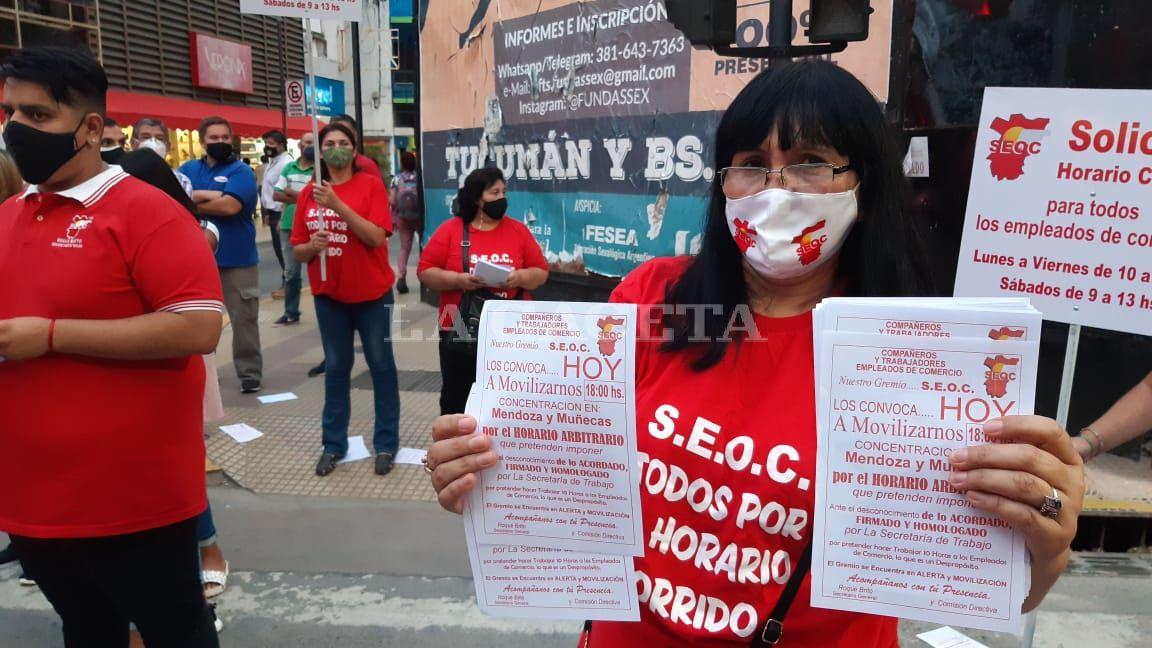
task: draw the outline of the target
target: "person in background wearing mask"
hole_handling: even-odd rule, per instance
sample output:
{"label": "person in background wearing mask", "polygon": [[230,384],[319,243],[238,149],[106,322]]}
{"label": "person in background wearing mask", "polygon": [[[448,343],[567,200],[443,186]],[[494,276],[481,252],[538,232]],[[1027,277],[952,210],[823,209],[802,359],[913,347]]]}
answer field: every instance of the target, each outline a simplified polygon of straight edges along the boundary
{"label": "person in background wearing mask", "polygon": [[[351,115],[343,114],[331,118],[330,123],[334,124],[338,123],[346,126],[353,134],[353,143],[356,154],[354,162],[355,169],[383,179],[379,165],[372,159],[362,153],[362,146],[359,140],[360,130],[357,122]],[[323,359],[319,364],[308,371],[308,376],[312,377],[323,374],[326,369],[326,363]]]}
{"label": "person in background wearing mask", "polygon": [[107,117],[105,121],[104,129],[102,134],[100,148],[101,157],[103,161],[109,164],[117,164],[125,152],[125,147],[126,137],[120,125],[112,117]]}
{"label": "person in background wearing mask", "polygon": [[[914,221],[905,210],[907,189],[901,170],[901,152],[872,93],[844,68],[821,60],[775,65],[753,79],[730,104],[715,133],[716,173],[699,255],[649,260],[626,277],[610,300],[640,306],[636,372],[638,448],[645,460],[640,483],[651,483],[656,471],[674,465],[715,493],[754,495],[762,502],[786,502],[812,521],[815,491],[795,485],[816,479],[816,418],[812,309],[828,295],[881,296],[922,295],[929,291],[927,262]],[[740,547],[757,556],[782,555],[783,571],[759,578],[728,560],[686,562],[655,541],[634,563],[642,602],[639,623],[594,622],[581,645],[591,648],[673,645],[744,648],[759,635],[785,591],[797,593],[783,622],[783,645],[829,648],[894,648],[898,646],[897,619],[809,606],[804,556],[812,541],[812,525],[805,523],[791,533],[764,533],[759,526],[665,497],[663,490],[640,488],[646,535],[670,537],[672,525],[712,539],[718,547]],[[1065,431],[1053,420],[1036,416],[1015,416],[989,421],[983,430],[997,442],[953,451],[950,481],[976,512],[996,515],[1022,534],[1031,556],[1031,587],[1022,610],[1034,610],[1067,566],[1084,494],[1083,467]],[[434,425],[428,466],[442,506],[458,513],[480,470],[500,460],[472,417],[442,416]],[[712,453],[695,452],[668,428],[673,419],[689,429],[706,421],[727,440],[745,436],[759,448],[790,448],[787,485],[713,460]],[[740,623],[704,624],[697,598],[744,620]],[[798,255],[797,237],[818,227],[823,242],[815,257]],[[663,587],[693,591],[687,613],[658,593]],[[1054,487],[1066,496],[1064,509],[1047,516],[1039,510]]]}
{"label": "person in background wearing mask", "polygon": [[[477,349],[475,342],[460,338],[462,311],[470,310],[465,301],[479,296],[498,299],[531,299],[529,292],[542,286],[548,279],[548,263],[536,239],[522,222],[506,216],[508,205],[504,176],[499,168],[480,168],[469,174],[457,196],[458,214],[443,223],[430,238],[419,260],[418,277],[422,284],[439,291],[440,357],[442,388],[440,399],[441,414],[462,412],[475,377]],[[503,285],[490,286],[471,272],[481,259],[512,270]]]}
{"label": "person in background wearing mask", "polygon": [[[281,268],[282,277],[285,271],[285,260],[279,233],[281,220],[285,204],[275,198],[275,186],[285,166],[293,160],[287,149],[287,139],[284,133],[277,130],[270,130],[262,136],[265,144],[263,174],[260,180],[262,210],[264,221],[271,231],[272,247]],[[272,293],[273,298],[284,298],[285,288],[283,285]]]}
{"label": "person in background wearing mask", "polygon": [[[150,149],[166,161],[169,151],[169,132],[166,126],[161,120],[153,118],[142,118],[136,122],[133,128],[131,142],[133,150]],[[193,191],[191,180],[185,174],[173,169],[174,174],[185,192],[191,199]]]}
{"label": "person in background wearing mask", "polygon": [[1152,429],[1152,373],[1149,373],[1145,378],[1122,397],[1102,416],[1090,425],[1082,429],[1080,435],[1073,439],[1073,444],[1085,463],[1110,450],[1143,435]]}
{"label": "person in background wearing mask", "polygon": [[262,358],[259,330],[259,279],[254,217],[257,199],[257,186],[253,170],[236,155],[230,123],[220,117],[206,117],[199,126],[200,141],[206,153],[203,158],[186,162],[179,170],[192,180],[194,201],[200,215],[217,226],[221,235],[216,257],[224,290],[225,303],[233,331],[232,341],[234,366],[244,394],[256,393],[262,389]]}
{"label": "person in background wearing mask", "polygon": [[358,123],[353,117],[347,114],[342,114],[331,118],[330,123],[341,123],[349,127],[352,132],[355,136],[354,145],[356,151],[355,164],[356,170],[366,172],[379,178],[383,179],[382,173],[376,161],[369,157],[363,154],[363,143],[359,140],[361,133]]}
{"label": "person in background wearing mask", "polygon": [[299,140],[300,156],[298,160],[290,161],[284,168],[275,186],[274,199],[284,204],[278,235],[285,252],[284,293],[284,314],[274,322],[274,326],[286,326],[298,324],[300,320],[300,305],[302,285],[302,267],[293,254],[290,241],[296,209],[296,202],[300,193],[314,178],[314,166],[315,152],[312,132],[302,134]]}
{"label": "person in background wearing mask", "polygon": [[412,152],[406,151],[401,154],[401,172],[393,178],[390,199],[394,214],[394,223],[400,237],[401,248],[397,266],[398,270],[397,293],[407,294],[409,290],[406,280],[407,267],[413,245],[414,239],[423,228],[423,210],[420,204],[416,156]]}
{"label": "person in background wearing mask", "polygon": [[[319,132],[323,185],[306,185],[298,197],[291,239],[296,260],[307,265],[325,357],[330,365],[325,377],[325,400],[322,419],[322,453],[314,472],[321,477],[330,475],[347,452],[350,415],[350,377],[355,358],[354,337],[358,332],[374,387],[375,431],[373,441],[376,475],[386,475],[392,470],[399,443],[399,390],[391,338],[394,274],[389,264],[387,240],[391,233],[391,216],[384,181],[355,167],[355,133],[343,123],[333,123]],[[320,277],[320,255],[327,255],[326,281]]]}
{"label": "person in background wearing mask", "polygon": [[[218,640],[201,586],[196,548],[196,517],[206,508],[203,429],[204,355],[216,348],[222,325],[222,290],[199,226],[179,204],[157,189],[102,161],[100,153],[108,84],[106,74],[92,55],[76,48],[45,48],[15,51],[0,70],[3,83],[4,140],[29,188],[0,206],[0,266],[0,277],[19,277],[19,281],[0,281],[0,422],[5,452],[0,453],[0,493],[21,495],[0,497],[0,530],[8,533],[23,565],[62,620],[65,646],[127,646],[133,621],[148,645],[217,648]],[[29,462],[52,453],[53,462]]]}

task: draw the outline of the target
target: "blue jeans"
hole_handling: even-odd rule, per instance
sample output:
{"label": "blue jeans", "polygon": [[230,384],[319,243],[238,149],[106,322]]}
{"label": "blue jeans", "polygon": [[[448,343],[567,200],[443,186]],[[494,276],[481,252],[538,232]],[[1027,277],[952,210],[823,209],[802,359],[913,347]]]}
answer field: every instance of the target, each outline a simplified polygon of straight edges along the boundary
{"label": "blue jeans", "polygon": [[386,295],[374,301],[355,303],[344,303],[322,296],[315,297],[316,313],[327,365],[325,376],[325,400],[322,419],[323,451],[343,457],[347,452],[350,415],[350,381],[354,358],[354,336],[358,331],[374,388],[375,419],[374,450],[395,455],[399,446],[399,416],[400,404],[397,373],[391,338],[391,323],[394,299],[390,290]]}
{"label": "blue jeans", "polygon": [[284,287],[285,295],[284,299],[285,309],[284,314],[290,318],[295,319],[300,319],[300,307],[302,284],[302,265],[295,260],[290,241],[291,232],[286,230],[279,230],[279,239],[285,252],[284,257]]}
{"label": "blue jeans", "polygon": [[198,546],[201,548],[209,547],[217,542],[217,531],[215,527],[210,503],[205,511],[198,516],[196,526]]}

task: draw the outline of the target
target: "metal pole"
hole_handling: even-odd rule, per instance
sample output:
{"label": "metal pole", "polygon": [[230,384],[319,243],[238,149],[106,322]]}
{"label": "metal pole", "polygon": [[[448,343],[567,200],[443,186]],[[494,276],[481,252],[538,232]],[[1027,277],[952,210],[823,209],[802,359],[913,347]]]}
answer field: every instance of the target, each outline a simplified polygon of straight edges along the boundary
{"label": "metal pole", "polygon": [[287,53],[285,29],[285,20],[282,16],[278,18],[278,49],[281,53],[279,70],[280,74],[279,84],[283,93],[282,102],[282,132],[288,137],[288,127],[286,85],[286,63]]}
{"label": "metal pole", "polygon": [[[769,48],[779,48],[781,52],[790,45],[792,41],[793,0],[773,0],[770,5],[769,20]],[[769,59],[770,66],[775,62],[786,62],[790,59],[773,57]]]}
{"label": "metal pole", "polygon": [[361,65],[360,34],[358,22],[352,22],[351,26],[353,79],[354,107],[354,116],[357,124],[358,136],[357,144],[360,152],[364,153],[364,128],[362,98]]}
{"label": "metal pole", "polygon": [[1081,328],[1080,324],[1071,324],[1069,328],[1059,398],[1057,417],[1057,421],[1061,427],[1066,427],[1069,413],[1070,401],[1072,392],[1080,338]]}
{"label": "metal pole", "polygon": [[[316,187],[322,186],[322,179],[321,170],[322,162],[320,154],[321,147],[318,135],[317,98],[315,79],[315,68],[310,41],[312,37],[312,21],[310,17],[301,24],[305,30],[304,39],[306,73],[310,88],[309,107],[314,144],[314,183]],[[327,251],[320,253],[320,272],[322,281],[327,281]],[[320,211],[319,226],[321,232],[325,231],[326,221],[324,213]]]}
{"label": "metal pole", "polygon": [[[1056,420],[1060,426],[1066,429],[1067,425],[1081,333],[1081,324],[1070,324],[1069,329],[1060,387],[1057,415]],[[1037,615],[1035,610],[1025,615],[1025,628],[1021,643],[1021,648],[1032,648],[1036,631]]]}

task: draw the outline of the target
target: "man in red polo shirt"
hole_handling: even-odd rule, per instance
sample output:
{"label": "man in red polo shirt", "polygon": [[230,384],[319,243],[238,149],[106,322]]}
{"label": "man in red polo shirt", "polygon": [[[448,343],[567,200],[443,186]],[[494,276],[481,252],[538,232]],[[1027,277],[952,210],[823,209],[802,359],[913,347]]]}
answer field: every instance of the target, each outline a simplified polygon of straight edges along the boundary
{"label": "man in red polo shirt", "polygon": [[0,205],[0,396],[0,512],[0,530],[10,534],[17,556],[61,617],[66,646],[127,646],[129,622],[134,622],[148,645],[212,647],[219,646],[200,584],[195,519],[206,507],[203,467],[202,404],[205,376],[201,355],[215,350],[221,328],[222,293],[214,262],[196,223],[170,196],[101,161],[99,145],[104,123],[107,76],[91,54],[74,49],[46,48],[16,52],[0,70],[7,121],[3,137],[29,189]]}

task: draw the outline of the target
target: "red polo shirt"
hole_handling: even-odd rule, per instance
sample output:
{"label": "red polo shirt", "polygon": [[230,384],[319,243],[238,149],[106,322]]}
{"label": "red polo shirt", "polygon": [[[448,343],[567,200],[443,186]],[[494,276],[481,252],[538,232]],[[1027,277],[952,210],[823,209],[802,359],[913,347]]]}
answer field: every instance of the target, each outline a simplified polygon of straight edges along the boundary
{"label": "red polo shirt", "polygon": [[[0,364],[0,530],[17,535],[42,538],[93,537],[131,533],[167,525],[199,515],[206,508],[202,403],[205,375],[200,355],[153,361],[119,361],[51,353],[35,360]],[[195,221],[171,197],[113,166],[77,187],[56,194],[42,193],[34,186],[0,207],[0,320],[28,316],[62,319],[108,320],[129,318],[155,312],[221,311],[222,292],[214,260]]]}

